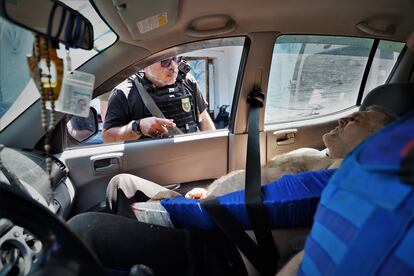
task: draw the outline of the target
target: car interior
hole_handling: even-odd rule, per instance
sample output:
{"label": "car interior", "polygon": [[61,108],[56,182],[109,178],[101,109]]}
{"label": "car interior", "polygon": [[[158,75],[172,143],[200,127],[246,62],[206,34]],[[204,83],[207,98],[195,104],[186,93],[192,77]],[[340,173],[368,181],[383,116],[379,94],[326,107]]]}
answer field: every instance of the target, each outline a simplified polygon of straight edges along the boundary
{"label": "car interior", "polygon": [[[379,105],[401,118],[414,111],[414,2],[409,0],[317,1],[253,1],[145,0],[91,0],[87,1],[57,0],[0,0],[0,275],[105,275],[100,259],[65,224],[71,217],[88,212],[108,212],[106,204],[106,189],[111,178],[122,173],[129,173],[149,180],[183,194],[195,187],[206,187],[221,176],[247,167],[252,132],[249,117],[252,108],[249,102],[253,91],[259,91],[263,97],[257,116],[257,146],[256,171],[278,156],[300,148],[325,149],[322,135],[337,126],[338,119],[373,105]],[[192,68],[189,74],[195,77],[208,104],[208,111],[217,129],[171,136],[109,143],[102,141],[102,130],[111,91],[129,77],[150,65],[174,56],[182,56]],[[288,256],[292,239],[310,234],[313,225],[271,230],[279,256]],[[83,111],[63,107],[63,101],[49,92],[53,82],[55,91],[81,87],[88,92],[81,101],[87,106],[76,105]],[[73,131],[76,119],[86,117],[89,132]],[[248,275],[261,275],[256,266],[245,258]],[[71,82],[68,76],[71,71],[78,73]],[[36,68],[30,65],[30,54]],[[49,75],[41,75],[48,70]]]}

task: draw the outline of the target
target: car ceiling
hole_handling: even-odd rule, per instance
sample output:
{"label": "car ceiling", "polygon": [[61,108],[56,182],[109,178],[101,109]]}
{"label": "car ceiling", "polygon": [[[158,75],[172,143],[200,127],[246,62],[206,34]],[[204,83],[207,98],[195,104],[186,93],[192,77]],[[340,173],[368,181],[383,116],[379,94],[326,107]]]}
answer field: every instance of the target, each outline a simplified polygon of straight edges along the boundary
{"label": "car ceiling", "polygon": [[[193,20],[212,15],[224,15],[233,19],[236,25],[234,30],[227,35],[242,35],[254,32],[276,31],[284,33],[321,34],[339,34],[353,36],[371,36],[355,28],[357,24],[363,21],[367,22],[370,27],[380,30],[384,30],[390,25],[395,25],[395,32],[383,37],[392,40],[405,41],[414,29],[414,18],[412,14],[414,7],[414,1],[410,0],[350,0],[346,1],[338,0],[297,0],[293,1],[281,0],[263,0],[259,1],[233,0],[229,1],[217,0],[204,1],[200,0],[184,0],[178,1],[178,16],[176,24],[168,28],[168,33],[162,32],[162,41],[157,35],[141,40],[134,40],[119,15],[115,6],[125,5],[124,9],[137,9],[137,13],[145,14],[145,9],[149,9],[148,16],[154,15],[154,7],[150,5],[142,5],[146,1],[122,0],[103,0],[94,1],[100,12],[118,35],[121,41],[136,45],[147,49],[151,52],[156,52],[172,45],[176,45],[200,39],[189,35],[188,30]],[[211,20],[201,23],[201,28],[206,29],[210,28],[214,29],[217,25],[217,20]],[[154,1],[153,5],[160,4]]]}
{"label": "car ceiling", "polygon": [[[211,0],[207,1],[197,0],[171,0],[167,1],[157,0],[101,0],[92,1],[100,13],[110,26],[119,36],[119,41],[107,50],[88,62],[81,69],[96,75],[94,96],[108,92],[121,81],[130,75],[132,71],[136,71],[162,58],[176,54],[174,47],[190,42],[220,37],[248,35],[252,33],[267,32],[297,34],[311,34],[340,35],[364,37],[377,37],[358,30],[356,24],[366,22],[370,29],[383,31],[394,24],[394,32],[379,38],[401,41],[406,41],[414,29],[414,18],[411,13],[414,9],[414,0],[350,0],[346,1],[338,0],[297,0],[293,1],[283,0],[262,0],[258,1],[236,0]],[[133,39],[128,29],[137,29],[136,25],[140,14],[149,17],[164,11],[160,5],[167,2],[177,2],[176,10],[177,20],[174,24],[166,25],[154,32],[146,33],[144,39]],[[213,31],[222,23],[223,16],[235,22],[234,28],[227,33]],[[187,30],[195,25],[201,30],[211,30],[211,34],[206,36],[193,36]],[[129,9],[130,17],[126,20],[118,14],[119,7],[125,10]],[[204,20],[207,16],[211,16],[209,20]],[[126,26],[125,21],[130,22]]]}

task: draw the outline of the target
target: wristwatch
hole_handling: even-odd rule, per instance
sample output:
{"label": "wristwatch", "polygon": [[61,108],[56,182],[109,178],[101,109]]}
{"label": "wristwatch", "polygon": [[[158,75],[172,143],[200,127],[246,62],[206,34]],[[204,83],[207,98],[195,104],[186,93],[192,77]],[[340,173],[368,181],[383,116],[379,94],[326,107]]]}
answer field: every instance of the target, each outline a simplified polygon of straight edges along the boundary
{"label": "wristwatch", "polygon": [[135,119],[132,123],[132,131],[138,134],[139,135],[141,135],[142,134],[140,126],[140,119],[136,120]]}

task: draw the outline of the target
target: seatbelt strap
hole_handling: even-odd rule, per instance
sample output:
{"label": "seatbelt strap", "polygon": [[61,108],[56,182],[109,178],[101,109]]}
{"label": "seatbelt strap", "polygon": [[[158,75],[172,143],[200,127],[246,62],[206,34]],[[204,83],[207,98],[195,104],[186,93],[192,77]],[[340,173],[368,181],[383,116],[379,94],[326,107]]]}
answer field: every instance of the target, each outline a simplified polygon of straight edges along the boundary
{"label": "seatbelt strap", "polygon": [[272,233],[262,201],[261,182],[260,142],[259,128],[260,110],[264,104],[264,95],[261,91],[255,90],[250,93],[247,101],[250,105],[248,125],[247,158],[246,156],[245,197],[246,207],[250,222],[255,235],[261,256],[261,258],[265,260],[269,273],[276,273],[277,269],[277,264],[279,260],[279,256],[273,239]]}
{"label": "seatbelt strap", "polygon": [[270,275],[274,276],[275,273],[267,273],[266,262],[262,259],[257,245],[246,233],[240,226],[239,224],[226,209],[221,206],[219,201],[215,198],[212,198],[201,201],[201,204],[218,227],[227,237],[227,238],[233,242],[236,246],[257,270],[262,275]]}
{"label": "seatbelt strap", "polygon": [[[153,116],[159,118],[166,119],[164,115],[155,102],[144,87],[138,80],[138,76],[137,75],[134,79],[134,83],[144,103],[144,104]],[[171,135],[184,134],[181,130],[176,127],[172,127],[166,126],[169,135]]]}
{"label": "seatbelt strap", "polygon": [[262,201],[261,184],[260,150],[259,129],[259,120],[260,108],[263,107],[264,99],[264,94],[259,91],[253,91],[249,96],[247,100],[250,105],[248,128],[248,138],[246,168],[245,196],[247,213],[257,241],[257,245],[248,236],[229,213],[222,207],[217,199],[210,199],[202,202],[202,205],[218,226],[227,236],[241,251],[257,270],[263,275],[273,275],[276,273],[279,256],[273,240],[271,229],[266,216]]}

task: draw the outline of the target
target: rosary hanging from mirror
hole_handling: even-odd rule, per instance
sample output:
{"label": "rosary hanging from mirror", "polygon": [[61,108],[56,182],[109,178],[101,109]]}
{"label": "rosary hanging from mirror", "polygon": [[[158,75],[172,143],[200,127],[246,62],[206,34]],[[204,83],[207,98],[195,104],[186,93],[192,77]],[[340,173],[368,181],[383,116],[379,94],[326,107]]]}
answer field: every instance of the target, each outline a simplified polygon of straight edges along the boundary
{"label": "rosary hanging from mirror", "polygon": [[[55,127],[56,121],[55,106],[55,102],[58,98],[62,85],[63,74],[64,68],[62,59],[58,58],[55,45],[42,36],[36,35],[33,49],[33,53],[31,57],[28,57],[28,62],[32,78],[33,78],[40,93],[41,107],[41,125],[45,132],[44,143],[44,149],[46,156],[46,167],[49,179],[50,187],[53,184],[51,172],[52,168],[51,147],[51,143],[50,139]],[[50,109],[49,111],[46,104],[50,104]]]}

